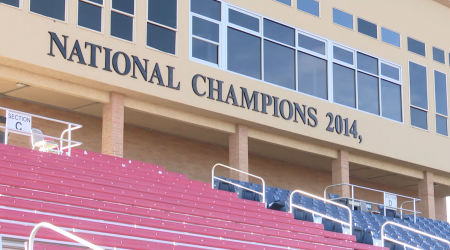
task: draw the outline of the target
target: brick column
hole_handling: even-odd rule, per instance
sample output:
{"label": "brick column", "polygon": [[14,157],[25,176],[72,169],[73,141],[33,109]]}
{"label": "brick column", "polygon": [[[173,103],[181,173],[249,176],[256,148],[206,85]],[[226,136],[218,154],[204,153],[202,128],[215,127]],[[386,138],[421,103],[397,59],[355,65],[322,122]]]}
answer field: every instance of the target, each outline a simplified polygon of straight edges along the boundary
{"label": "brick column", "polygon": [[436,196],[435,198],[435,202],[436,218],[438,220],[447,222],[447,210],[446,197],[440,197]]}
{"label": "brick column", "polygon": [[[349,182],[349,154],[347,151],[339,150],[338,153],[338,158],[332,161],[332,184],[350,183]],[[340,186],[333,188],[334,192],[342,197],[350,197],[351,195],[350,191],[350,187],[346,185],[342,186]]]}
{"label": "brick column", "polygon": [[119,157],[123,157],[123,150],[124,116],[124,104],[125,96],[119,93],[111,92],[110,95],[110,103],[104,104],[103,109],[102,139],[102,153],[105,154]]}
{"label": "brick column", "polygon": [[422,213],[422,216],[428,218],[432,219],[436,219],[435,205],[434,186],[434,177],[433,173],[424,171],[426,172],[422,173],[424,174],[424,179],[419,181],[418,188],[418,195],[421,200],[419,203],[419,208]]}
{"label": "brick column", "polygon": [[[243,171],[248,172],[248,127],[240,124],[235,124],[235,133],[229,136],[229,164],[230,166]],[[234,171],[230,171],[230,178],[239,180],[244,181],[248,181],[248,176]]]}

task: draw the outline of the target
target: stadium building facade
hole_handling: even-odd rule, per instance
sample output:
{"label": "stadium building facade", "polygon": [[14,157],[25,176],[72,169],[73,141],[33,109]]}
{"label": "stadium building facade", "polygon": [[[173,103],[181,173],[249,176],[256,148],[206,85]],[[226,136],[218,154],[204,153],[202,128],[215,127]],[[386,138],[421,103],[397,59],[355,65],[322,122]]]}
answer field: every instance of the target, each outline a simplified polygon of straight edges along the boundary
{"label": "stadium building facade", "polygon": [[[446,26],[450,21],[450,4],[443,0],[380,0],[374,1],[310,0],[63,0],[0,0],[0,106],[6,108],[83,125],[81,129],[74,131],[71,139],[82,142],[81,149],[164,166],[167,170],[187,175],[190,179],[211,182],[211,169],[217,162],[263,177],[267,185],[290,190],[300,189],[321,196],[328,185],[349,183],[421,199],[417,206],[423,217],[447,221],[446,196],[450,196],[450,145],[448,117],[448,87],[450,35],[446,33]],[[63,127],[34,118],[33,125],[47,135],[59,136]],[[31,138],[11,133],[8,137],[8,144],[29,148]],[[384,198],[368,190],[357,190],[354,197],[381,203]],[[342,186],[334,192],[344,196],[350,196],[350,186]],[[248,177],[222,171],[220,175],[248,181]],[[398,205],[404,201],[399,196]]]}

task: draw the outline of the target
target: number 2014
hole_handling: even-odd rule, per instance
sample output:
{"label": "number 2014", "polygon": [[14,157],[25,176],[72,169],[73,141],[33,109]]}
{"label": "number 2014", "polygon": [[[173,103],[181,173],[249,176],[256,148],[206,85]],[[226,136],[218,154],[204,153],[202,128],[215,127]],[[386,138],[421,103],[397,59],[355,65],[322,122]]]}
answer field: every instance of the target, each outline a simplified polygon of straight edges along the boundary
{"label": "number 2014", "polygon": [[334,115],[330,112],[326,115],[330,120],[328,126],[326,130],[330,132],[337,132],[335,133],[340,134],[344,133],[344,135],[349,137],[351,133],[352,134],[354,138],[359,138],[360,142],[359,143],[363,142],[362,141],[362,137],[360,134],[358,137],[357,125],[357,121],[355,120],[352,124],[350,128],[349,125],[349,119],[347,118],[343,119],[339,114],[335,118]]}

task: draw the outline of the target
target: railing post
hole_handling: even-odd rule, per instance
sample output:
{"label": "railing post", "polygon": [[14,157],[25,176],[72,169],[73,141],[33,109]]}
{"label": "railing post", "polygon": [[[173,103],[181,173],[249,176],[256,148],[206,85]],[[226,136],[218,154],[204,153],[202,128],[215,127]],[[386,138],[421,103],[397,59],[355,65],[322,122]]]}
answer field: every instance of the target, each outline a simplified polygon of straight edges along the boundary
{"label": "railing post", "polygon": [[354,187],[355,186],[351,185],[352,191],[352,210],[355,210],[354,195]]}
{"label": "railing post", "polygon": [[2,237],[0,234],[0,250],[2,250],[3,240],[2,241]]}
{"label": "railing post", "polygon": [[72,131],[71,124],[68,125],[69,132],[68,137],[69,137],[68,140],[68,155],[71,156],[71,146],[72,134],[71,136]]}
{"label": "railing post", "polygon": [[9,114],[9,110],[6,110],[6,118],[5,131],[4,140],[4,144],[7,145],[8,143],[8,126],[7,128]]}
{"label": "railing post", "polygon": [[414,199],[414,223],[416,223],[416,199]]}

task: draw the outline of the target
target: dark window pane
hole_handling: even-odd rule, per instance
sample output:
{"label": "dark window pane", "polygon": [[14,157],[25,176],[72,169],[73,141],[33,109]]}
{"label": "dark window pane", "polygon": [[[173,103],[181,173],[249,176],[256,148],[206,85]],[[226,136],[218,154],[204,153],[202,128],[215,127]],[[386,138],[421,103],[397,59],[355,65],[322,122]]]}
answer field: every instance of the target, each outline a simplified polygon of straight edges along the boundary
{"label": "dark window pane", "polygon": [[220,21],[221,19],[221,3],[217,1],[213,0],[191,0],[191,11],[204,16]]}
{"label": "dark window pane", "polygon": [[408,49],[409,51],[420,55],[425,56],[425,44],[421,42],[414,39],[408,37],[407,39],[408,45]]}
{"label": "dark window pane", "polygon": [[229,9],[229,22],[240,26],[256,32],[259,32],[259,19],[256,18],[231,9]]}
{"label": "dark window pane", "polygon": [[306,12],[316,16],[319,16],[319,2],[314,0],[297,0],[297,7],[298,9]]}
{"label": "dark window pane", "polygon": [[377,59],[361,53],[357,53],[357,64],[358,69],[366,71],[373,74],[378,74],[378,59]]}
{"label": "dark window pane", "polygon": [[318,97],[324,99],[328,99],[327,84],[327,61],[307,54],[302,52],[298,52],[298,90],[301,92]]}
{"label": "dark window pane", "polygon": [[266,40],[264,40],[264,80],[271,83],[291,89],[295,89],[295,50]]}
{"label": "dark window pane", "polygon": [[443,50],[433,47],[433,60],[434,60],[441,63],[445,64],[445,52]]}
{"label": "dark window pane", "polygon": [[148,18],[149,20],[172,28],[177,28],[177,0],[148,0]]}
{"label": "dark window pane", "polygon": [[266,19],[264,19],[264,36],[291,46],[295,46],[295,30],[286,26],[277,23]]}
{"label": "dark window pane", "polygon": [[338,60],[342,61],[349,64],[353,64],[353,53],[349,51],[342,49],[338,47],[334,46],[333,49],[334,58]]}
{"label": "dark window pane", "polygon": [[442,73],[435,71],[435,82],[436,108],[436,112],[442,115],[448,116],[447,99],[447,92],[446,79],[446,75]]}
{"label": "dark window pane", "polygon": [[358,32],[372,37],[377,39],[377,25],[359,18],[358,19]]}
{"label": "dark window pane", "polygon": [[216,64],[218,64],[218,46],[210,43],[193,38],[192,43],[192,56],[196,58],[210,62]]}
{"label": "dark window pane", "polygon": [[318,53],[325,55],[325,42],[300,34],[298,34],[298,46],[315,52]]}
{"label": "dark window pane", "polygon": [[91,2],[97,3],[98,4],[103,5],[103,0],[88,0]]}
{"label": "dark window pane", "polygon": [[3,3],[9,5],[14,6],[19,8],[20,6],[20,0],[0,0],[0,3]]}
{"label": "dark window pane", "polygon": [[347,13],[334,8],[333,9],[333,22],[353,30],[353,15]]}
{"label": "dark window pane", "polygon": [[382,41],[383,41],[390,44],[395,46],[400,47],[400,34],[398,33],[382,27],[381,29]]}
{"label": "dark window pane", "polygon": [[410,92],[411,104],[424,109],[428,109],[427,90],[427,79],[426,68],[420,65],[410,62],[409,64],[410,86]]}
{"label": "dark window pane", "polygon": [[101,32],[102,20],[102,8],[82,1],[79,1],[78,12],[78,25],[84,27]]}
{"label": "dark window pane", "polygon": [[111,14],[111,35],[125,40],[132,41],[133,39],[133,18],[131,17],[126,16],[112,11]]}
{"label": "dark window pane", "polygon": [[381,67],[381,75],[392,78],[392,79],[399,80],[400,74],[399,69],[395,67],[389,66],[391,65],[383,64],[382,62]]}
{"label": "dark window pane", "polygon": [[215,23],[210,22],[194,16],[193,19],[193,35],[195,35],[212,41],[219,42],[219,25]]}
{"label": "dark window pane", "polygon": [[337,64],[333,64],[333,78],[334,102],[355,108],[356,107],[355,103],[355,74],[354,70],[342,66]]}
{"label": "dark window pane", "polygon": [[63,21],[65,21],[65,1],[63,0],[31,0],[30,3],[30,9],[31,11],[42,15],[45,16]]}
{"label": "dark window pane", "polygon": [[228,28],[228,56],[227,60],[228,62],[228,70],[248,76],[256,78],[261,80],[261,39],[258,37],[236,30],[232,28]]}
{"label": "dark window pane", "polygon": [[359,72],[358,73],[358,109],[374,114],[379,115],[379,93],[378,78]]}
{"label": "dark window pane", "polygon": [[447,124],[447,118],[437,115],[436,116],[436,130],[439,134],[447,136],[448,135]]}
{"label": "dark window pane", "polygon": [[427,130],[428,129],[427,122],[427,112],[426,112],[422,110],[411,107],[410,109],[411,115],[411,125],[413,126]]}
{"label": "dark window pane", "polygon": [[112,8],[117,10],[131,14],[134,14],[134,0],[112,0]]}
{"label": "dark window pane", "polygon": [[382,112],[382,116],[391,119],[402,122],[402,109],[401,86],[381,79],[381,92]]}
{"label": "dark window pane", "polygon": [[291,6],[291,0],[275,0],[277,1],[288,5]]}
{"label": "dark window pane", "polygon": [[176,32],[173,31],[159,26],[148,23],[147,24],[147,44],[148,46],[168,53],[175,54],[176,46]]}

